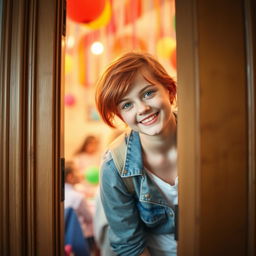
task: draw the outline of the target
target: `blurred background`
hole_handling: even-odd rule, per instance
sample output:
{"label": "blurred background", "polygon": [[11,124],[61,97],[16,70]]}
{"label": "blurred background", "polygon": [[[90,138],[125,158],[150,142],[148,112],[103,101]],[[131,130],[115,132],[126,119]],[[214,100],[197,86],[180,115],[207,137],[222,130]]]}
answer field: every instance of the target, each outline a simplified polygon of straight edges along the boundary
{"label": "blurred background", "polygon": [[[176,47],[175,24],[175,9],[174,0],[67,0],[65,55],[65,105],[64,109],[65,121],[65,155],[66,163],[72,161],[73,165],[66,174],[66,184],[73,192],[73,188],[83,194],[92,217],[95,221],[96,199],[99,183],[99,166],[101,157],[107,146],[114,138],[120,134],[124,126],[120,125],[117,130],[110,128],[101,121],[96,109],[94,100],[95,86],[98,79],[108,64],[124,53],[130,51],[148,52],[154,55],[165,68],[170,75],[176,80]],[[85,236],[90,238],[94,236],[92,224],[88,222],[85,230],[91,229],[91,234]],[[65,196],[67,205],[70,190],[66,189]],[[96,250],[90,250],[95,256],[101,253]]]}
{"label": "blurred background", "polygon": [[102,123],[95,108],[94,97],[95,83],[106,66],[114,59],[123,53],[132,50],[149,52],[156,56],[168,71],[172,77],[176,78],[176,50],[175,27],[175,8],[173,0],[97,0],[91,1],[73,0],[67,0],[67,12],[65,66],[65,158],[70,160],[83,142],[87,135],[94,135],[100,138],[100,149],[103,150],[111,135],[112,130]]}

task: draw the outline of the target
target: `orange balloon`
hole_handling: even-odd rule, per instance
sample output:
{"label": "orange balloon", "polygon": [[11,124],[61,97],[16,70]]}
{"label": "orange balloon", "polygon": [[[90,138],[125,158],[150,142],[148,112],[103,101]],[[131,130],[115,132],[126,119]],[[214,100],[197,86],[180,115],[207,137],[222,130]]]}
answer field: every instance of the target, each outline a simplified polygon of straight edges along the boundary
{"label": "orange balloon", "polygon": [[67,74],[71,72],[73,64],[73,60],[72,56],[71,56],[68,54],[66,54],[65,57],[65,73]]}
{"label": "orange balloon", "polygon": [[78,46],[78,76],[79,82],[81,85],[85,85],[88,84],[88,68],[87,64],[88,54],[88,47],[91,42],[89,35],[85,34],[79,41]]}

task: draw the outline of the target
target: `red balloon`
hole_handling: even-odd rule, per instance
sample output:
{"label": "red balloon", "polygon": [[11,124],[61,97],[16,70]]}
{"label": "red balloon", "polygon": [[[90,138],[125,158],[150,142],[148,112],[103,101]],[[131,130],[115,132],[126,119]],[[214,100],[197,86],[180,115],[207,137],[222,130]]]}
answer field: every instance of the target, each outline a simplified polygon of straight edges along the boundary
{"label": "red balloon", "polygon": [[90,22],[98,18],[104,9],[106,0],[68,0],[67,3],[67,16],[75,22],[86,23]]}

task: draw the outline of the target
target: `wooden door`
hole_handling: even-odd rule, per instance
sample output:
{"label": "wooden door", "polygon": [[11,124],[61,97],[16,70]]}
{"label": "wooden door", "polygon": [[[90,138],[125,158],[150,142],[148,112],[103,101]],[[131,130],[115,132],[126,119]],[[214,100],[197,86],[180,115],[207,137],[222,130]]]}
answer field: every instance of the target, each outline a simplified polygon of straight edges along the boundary
{"label": "wooden door", "polygon": [[62,91],[61,78],[61,46],[63,11],[63,0],[58,0],[2,0],[1,28],[0,87],[0,111],[1,115],[0,132],[0,246],[0,255],[10,256],[15,255],[63,255],[63,202],[61,202],[61,182],[60,159],[63,155],[63,144],[61,140],[61,95]]}
{"label": "wooden door", "polygon": [[256,25],[255,14],[255,1],[245,0],[228,1],[224,0],[207,1],[201,0],[177,0],[176,5],[177,32],[178,96],[179,111],[178,122],[179,182],[179,240],[178,247],[180,256],[192,256],[230,255],[234,256],[255,255],[255,128],[255,41]]}

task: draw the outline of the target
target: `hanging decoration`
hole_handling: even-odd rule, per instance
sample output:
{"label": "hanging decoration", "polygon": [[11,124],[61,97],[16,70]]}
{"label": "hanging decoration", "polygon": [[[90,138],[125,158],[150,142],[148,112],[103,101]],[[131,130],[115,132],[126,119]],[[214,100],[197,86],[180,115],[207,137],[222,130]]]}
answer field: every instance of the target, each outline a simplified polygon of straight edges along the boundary
{"label": "hanging decoration", "polygon": [[99,31],[97,30],[93,30],[95,31],[92,31],[88,34],[86,34],[79,40],[78,45],[78,76],[79,84],[87,87],[91,85],[94,81],[95,73],[95,66],[99,63],[94,63],[100,60],[99,59],[95,60],[92,56],[90,49],[92,43],[99,40]]}
{"label": "hanging decoration", "polygon": [[70,73],[72,69],[73,65],[73,59],[71,55],[70,54],[66,54],[65,57],[65,73],[66,75]]}
{"label": "hanging decoration", "polygon": [[84,85],[86,85],[88,82],[87,70],[88,68],[87,64],[88,54],[87,50],[89,42],[89,37],[88,35],[84,35],[80,40],[78,44],[78,78],[79,84]]}
{"label": "hanging decoration", "polygon": [[164,29],[163,31],[164,26],[163,25],[161,9],[162,5],[159,0],[154,0],[153,3],[154,3],[154,7],[156,15],[156,23],[157,29],[156,38],[162,38],[164,35]]}
{"label": "hanging decoration", "polygon": [[111,18],[111,13],[112,13],[111,9],[111,5],[109,0],[107,0],[105,5],[104,9],[101,14],[98,18],[92,21],[85,24],[85,26],[91,29],[98,29],[105,26],[110,22]]}
{"label": "hanging decoration", "polygon": [[124,9],[125,13],[124,19],[124,25],[135,22],[141,15],[142,13],[142,5],[141,0],[127,0],[126,2],[125,0],[125,5]]}
{"label": "hanging decoration", "polygon": [[[164,18],[168,17],[165,14],[166,10],[165,5],[165,1],[161,0],[154,0],[154,5],[156,14],[157,24],[157,29],[158,31],[157,36],[156,49],[156,53],[159,58],[170,60],[171,64],[174,69],[176,69],[176,42],[175,37],[171,36],[171,30],[166,30],[166,25],[165,27],[166,19]],[[175,18],[171,19],[173,20],[168,20],[166,21],[170,21],[170,25],[172,22],[174,27],[175,25]]]}
{"label": "hanging decoration", "polygon": [[67,16],[72,20],[79,23],[87,23],[92,21],[98,18],[102,13],[105,7],[106,1],[107,0],[93,0],[95,1],[87,0],[67,0]]}
{"label": "hanging decoration", "polygon": [[113,0],[109,0],[110,2],[111,13],[111,17],[109,23],[107,25],[105,31],[106,29],[106,37],[109,38],[111,34],[112,35],[115,34],[117,29],[116,26],[116,18],[114,9],[113,4]]}

